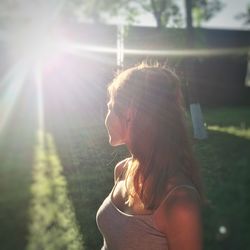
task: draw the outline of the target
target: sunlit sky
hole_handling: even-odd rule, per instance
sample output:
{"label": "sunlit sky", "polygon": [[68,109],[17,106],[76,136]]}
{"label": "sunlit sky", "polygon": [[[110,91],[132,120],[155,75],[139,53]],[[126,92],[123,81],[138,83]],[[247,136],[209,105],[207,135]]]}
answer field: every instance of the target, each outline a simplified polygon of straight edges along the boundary
{"label": "sunlit sky", "polygon": [[[236,29],[249,29],[249,25],[248,27],[242,24],[243,22],[242,20],[238,20],[234,17],[239,13],[246,12],[247,6],[249,3],[250,5],[250,0],[222,0],[225,6],[224,7],[219,13],[206,23],[205,23],[201,26],[209,28]],[[155,26],[155,22],[153,17],[149,14],[142,16],[139,20],[139,25],[148,26]],[[180,3],[179,4],[183,6],[184,0],[176,0]]]}

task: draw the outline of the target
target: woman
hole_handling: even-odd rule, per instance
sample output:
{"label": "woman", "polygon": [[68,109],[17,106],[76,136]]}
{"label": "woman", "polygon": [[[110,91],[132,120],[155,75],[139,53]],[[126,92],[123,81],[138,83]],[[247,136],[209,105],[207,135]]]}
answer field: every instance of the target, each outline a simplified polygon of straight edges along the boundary
{"label": "woman", "polygon": [[97,212],[97,224],[105,240],[102,249],[115,250],[150,250],[161,250],[165,249],[176,250],[202,250],[202,234],[200,208],[202,197],[201,183],[198,168],[195,162],[188,138],[182,102],[182,97],[179,82],[174,73],[164,67],[142,64],[124,71],[116,77],[108,88],[110,98],[108,104],[108,112],[105,122],[109,135],[109,141],[112,146],[125,144],[132,156],[120,162],[116,166],[114,172],[115,185]]}

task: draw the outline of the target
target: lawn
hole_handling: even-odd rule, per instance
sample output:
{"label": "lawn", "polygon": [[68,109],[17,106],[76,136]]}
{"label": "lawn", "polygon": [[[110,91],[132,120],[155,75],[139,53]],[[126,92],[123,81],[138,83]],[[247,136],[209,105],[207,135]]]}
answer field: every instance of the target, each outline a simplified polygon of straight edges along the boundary
{"label": "lawn", "polygon": [[[36,123],[33,113],[25,114],[18,112],[11,121],[12,125],[8,127],[0,142],[0,174],[1,178],[0,187],[1,194],[0,199],[0,248],[4,250],[29,249],[79,249],[79,244],[84,244],[84,249],[91,250],[100,249],[103,240],[97,229],[95,221],[95,214],[102,201],[111,189],[113,180],[113,167],[121,159],[127,155],[125,147],[111,148],[108,144],[106,131],[100,119],[96,122],[85,124],[64,129],[53,126],[47,126],[46,131],[42,131],[44,140],[39,145]],[[234,107],[230,108],[204,109],[204,118],[208,131],[209,139],[201,141],[194,140],[194,149],[201,166],[208,203],[203,210],[204,232],[204,240],[205,250],[234,249],[250,249],[250,197],[248,193],[250,182],[250,107]]]}

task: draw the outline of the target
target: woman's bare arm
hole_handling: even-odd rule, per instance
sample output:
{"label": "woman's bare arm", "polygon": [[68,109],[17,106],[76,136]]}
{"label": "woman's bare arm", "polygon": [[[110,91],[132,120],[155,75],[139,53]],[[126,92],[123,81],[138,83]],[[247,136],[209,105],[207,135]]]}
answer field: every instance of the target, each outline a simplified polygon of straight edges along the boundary
{"label": "woman's bare arm", "polygon": [[201,214],[199,200],[195,191],[186,188],[182,188],[179,190],[174,192],[161,206],[157,211],[155,218],[156,224],[159,228],[166,236],[168,244],[169,250],[202,250],[202,229]]}

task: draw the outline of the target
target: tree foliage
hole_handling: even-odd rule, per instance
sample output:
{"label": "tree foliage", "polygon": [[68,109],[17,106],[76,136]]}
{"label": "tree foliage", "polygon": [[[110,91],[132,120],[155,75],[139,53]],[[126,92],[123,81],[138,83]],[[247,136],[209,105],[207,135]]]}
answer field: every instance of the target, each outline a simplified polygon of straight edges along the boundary
{"label": "tree foliage", "polygon": [[199,26],[203,23],[202,22],[210,20],[213,16],[217,14],[224,6],[224,4],[219,0],[192,0],[192,11],[194,24],[195,26]]}
{"label": "tree foliage", "polygon": [[[184,0],[73,0],[69,1],[43,0],[27,0],[24,2],[21,0],[1,0],[0,7],[0,18],[5,20],[10,17],[18,16],[16,9],[24,16],[27,15],[31,15],[31,13],[35,13],[41,9],[46,13],[50,10],[60,9],[60,13],[62,17],[83,21],[106,22],[115,17],[123,21],[128,24],[133,24],[137,22],[137,18],[141,15],[149,13],[154,17],[156,24],[158,28],[165,27],[177,27],[184,26],[185,22],[185,18],[182,12],[181,4],[184,4]],[[223,5],[221,0],[192,0],[192,11],[194,23],[194,26],[199,26],[203,22],[212,18],[216,13],[222,9]]]}
{"label": "tree foliage", "polygon": [[140,15],[138,7],[136,1],[126,0],[87,0],[89,1],[81,0],[73,0],[65,3],[65,9],[68,9],[68,13],[71,12],[78,20],[91,21],[99,23],[101,22],[105,22],[111,18],[116,17],[120,17],[124,18],[126,23],[132,23],[136,22],[136,18]]}
{"label": "tree foliage", "polygon": [[[139,15],[147,13],[151,13],[155,20],[158,28],[169,26],[182,26],[185,22],[185,17],[182,16],[180,4],[182,0],[176,1],[178,0],[105,0],[107,1],[99,0],[91,0],[87,1],[79,0],[71,1],[71,5],[75,11],[78,15],[84,15],[86,19],[91,20],[95,22],[101,22],[105,21],[111,17],[119,17],[125,19],[125,22],[131,23],[135,23]],[[220,0],[192,0],[192,9],[194,24],[196,26],[200,26],[202,22],[206,21],[210,19],[222,9],[224,5]]]}
{"label": "tree foliage", "polygon": [[238,14],[236,17],[236,19],[243,20],[244,25],[250,25],[250,4],[248,4],[246,10],[246,12]]}
{"label": "tree foliage", "polygon": [[179,6],[175,2],[177,1],[171,0],[108,0],[104,1],[100,0],[91,0],[87,1],[79,0],[75,0],[70,3],[72,9],[76,16],[81,18],[85,16],[85,20],[88,20],[96,22],[105,22],[108,18],[113,17],[119,17],[125,20],[126,23],[132,24],[136,22],[139,15],[147,13],[151,13],[154,17],[157,23],[157,27],[161,27],[166,26],[171,23],[177,26],[181,24],[182,19]]}
{"label": "tree foliage", "polygon": [[147,1],[139,0],[138,3],[142,9],[143,10],[152,14],[153,15],[156,22],[158,28],[167,27],[165,26],[172,25],[178,26],[182,25],[182,18],[179,5],[173,0],[153,0]]}

